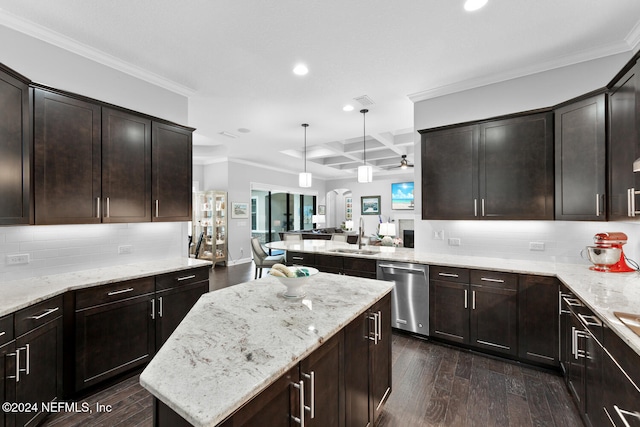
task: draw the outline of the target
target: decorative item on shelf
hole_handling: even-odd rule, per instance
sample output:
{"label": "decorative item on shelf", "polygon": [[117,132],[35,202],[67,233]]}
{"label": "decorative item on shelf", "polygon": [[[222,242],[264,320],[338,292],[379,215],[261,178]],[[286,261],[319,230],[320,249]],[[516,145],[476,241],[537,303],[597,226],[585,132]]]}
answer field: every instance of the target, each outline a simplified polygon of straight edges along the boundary
{"label": "decorative item on shelf", "polygon": [[359,110],[363,115],[363,165],[358,167],[358,173],[357,171],[358,178],[358,182],[363,183],[368,183],[373,181],[372,176],[372,166],[366,164],[366,126],[365,115],[370,110],[366,109]]}
{"label": "decorative item on shelf", "polygon": [[395,224],[391,223],[381,223],[379,226],[379,230],[378,234],[383,237],[380,243],[384,246],[393,246],[394,243],[393,238],[396,234]]}
{"label": "decorative item on shelf", "polygon": [[312,187],[312,174],[307,172],[307,138],[306,134],[309,124],[304,123],[304,124],[300,125],[304,127],[304,172],[299,173],[299,186],[305,188]]}

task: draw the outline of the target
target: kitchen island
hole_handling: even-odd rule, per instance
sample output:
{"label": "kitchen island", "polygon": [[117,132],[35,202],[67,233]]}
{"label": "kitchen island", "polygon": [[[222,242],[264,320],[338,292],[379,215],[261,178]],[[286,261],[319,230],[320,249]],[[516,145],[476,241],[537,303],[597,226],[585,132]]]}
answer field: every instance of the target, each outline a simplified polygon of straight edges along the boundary
{"label": "kitchen island", "polygon": [[[269,276],[203,295],[172,335],[141,374],[140,383],[164,405],[192,425],[213,427],[221,423],[302,362],[338,333],[343,334],[347,327],[367,315],[368,309],[380,302],[389,303],[389,295],[394,283],[322,273],[317,273],[304,288],[306,296],[300,299],[288,299],[281,296],[285,288],[275,277]],[[389,319],[377,320],[372,340],[377,343],[382,340],[386,343],[386,356],[390,357],[390,342],[386,327]],[[363,359],[356,362],[361,366],[367,366],[367,352]],[[365,344],[369,346],[369,336],[364,336]],[[362,338],[361,330],[356,330],[358,338]],[[388,364],[390,381],[390,358]]]}

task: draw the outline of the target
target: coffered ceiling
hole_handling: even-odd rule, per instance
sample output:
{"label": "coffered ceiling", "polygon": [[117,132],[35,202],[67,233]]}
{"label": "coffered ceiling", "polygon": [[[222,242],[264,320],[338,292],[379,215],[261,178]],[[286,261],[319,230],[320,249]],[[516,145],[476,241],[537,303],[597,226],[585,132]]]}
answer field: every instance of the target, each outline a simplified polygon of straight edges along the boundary
{"label": "coffered ceiling", "polygon": [[[350,177],[362,160],[363,136],[366,132],[366,159],[380,171],[400,163],[402,153],[413,163],[413,101],[424,99],[622,52],[633,53],[640,39],[640,0],[490,0],[486,7],[474,13],[464,12],[462,0],[240,0],[55,0],[0,0],[0,24],[32,35],[189,97],[189,124],[197,129],[194,138],[194,159],[197,164],[234,159],[297,173],[303,168],[303,123],[307,123],[308,169],[317,177],[331,178]],[[364,105],[356,99],[365,95],[369,98],[365,132],[360,110]],[[301,61],[310,69],[306,76],[293,75],[292,68]],[[354,106],[351,112],[342,111],[346,103]]]}

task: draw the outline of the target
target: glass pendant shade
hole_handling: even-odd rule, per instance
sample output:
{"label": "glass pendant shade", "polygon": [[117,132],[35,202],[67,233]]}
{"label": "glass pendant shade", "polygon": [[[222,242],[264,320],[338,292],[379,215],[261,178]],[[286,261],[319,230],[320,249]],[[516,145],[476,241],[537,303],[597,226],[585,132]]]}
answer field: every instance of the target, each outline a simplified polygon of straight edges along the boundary
{"label": "glass pendant shade", "polygon": [[299,186],[305,188],[311,187],[312,185],[312,174],[307,172],[303,172],[299,173]]}
{"label": "glass pendant shade", "polygon": [[358,182],[361,183],[369,183],[373,181],[372,177],[373,171],[373,170],[372,166],[368,165],[363,165],[358,167]]}

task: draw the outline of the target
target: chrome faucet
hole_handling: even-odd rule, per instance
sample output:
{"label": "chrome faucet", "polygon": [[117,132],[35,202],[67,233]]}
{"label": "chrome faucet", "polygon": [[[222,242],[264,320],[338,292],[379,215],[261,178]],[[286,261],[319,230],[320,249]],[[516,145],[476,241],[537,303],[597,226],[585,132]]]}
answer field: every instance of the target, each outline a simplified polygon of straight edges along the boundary
{"label": "chrome faucet", "polygon": [[360,216],[359,222],[358,243],[358,249],[362,249],[362,239],[364,231],[364,220],[362,216]]}

